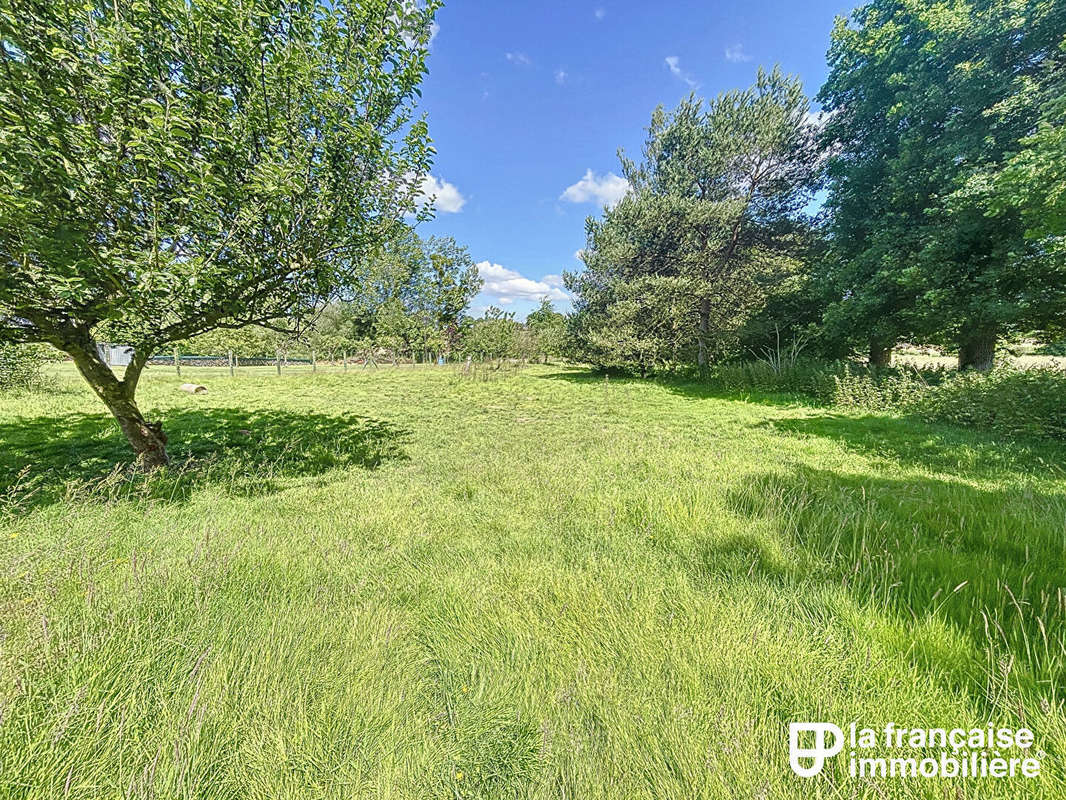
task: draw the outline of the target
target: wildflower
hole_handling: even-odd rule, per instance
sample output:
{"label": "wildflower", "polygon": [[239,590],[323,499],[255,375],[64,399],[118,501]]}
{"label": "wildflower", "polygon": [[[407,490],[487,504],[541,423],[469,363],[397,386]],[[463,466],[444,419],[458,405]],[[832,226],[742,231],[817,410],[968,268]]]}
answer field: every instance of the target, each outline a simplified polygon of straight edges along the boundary
{"label": "wildflower", "polygon": [[455,773],[455,777],[457,781],[461,781],[463,778],[464,774],[462,771],[458,771]]}

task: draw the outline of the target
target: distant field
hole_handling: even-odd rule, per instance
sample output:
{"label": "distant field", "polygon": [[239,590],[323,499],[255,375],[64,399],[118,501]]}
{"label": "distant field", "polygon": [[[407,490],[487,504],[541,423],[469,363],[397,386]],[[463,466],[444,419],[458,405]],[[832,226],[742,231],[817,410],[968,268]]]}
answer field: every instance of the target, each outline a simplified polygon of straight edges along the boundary
{"label": "distant field", "polygon": [[[952,368],[956,367],[958,362],[957,356],[929,355],[910,352],[895,353],[895,363],[910,363],[920,367],[929,366],[942,366]],[[1066,369],[1066,357],[1028,354],[1022,354],[1015,356],[1008,356],[1009,361],[1014,365],[1022,368],[1043,367],[1050,367],[1060,369]]]}
{"label": "distant field", "polygon": [[[0,403],[0,798],[97,798],[925,798],[1066,798],[1066,446],[1008,441],[894,417],[832,411],[763,397],[718,397],[695,385],[605,379],[571,368],[541,365],[498,380],[460,379],[453,367],[303,370],[278,377],[271,368],[228,370],[150,368],[143,381],[141,406],[165,422],[177,466],[168,475],[131,479],[112,467],[129,456],[104,409],[66,365],[56,367],[56,390]],[[1038,781],[854,780],[837,759],[817,779],[801,780],[787,766],[787,724],[794,719],[933,727],[1027,725],[1047,758]],[[201,381],[210,393],[194,397],[175,390],[181,380]]]}

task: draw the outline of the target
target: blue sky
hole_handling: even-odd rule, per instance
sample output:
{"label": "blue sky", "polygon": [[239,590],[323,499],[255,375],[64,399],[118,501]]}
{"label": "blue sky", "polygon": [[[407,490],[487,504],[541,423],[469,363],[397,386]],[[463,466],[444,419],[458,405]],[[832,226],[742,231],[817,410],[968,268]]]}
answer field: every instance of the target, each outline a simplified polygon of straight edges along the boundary
{"label": "blue sky", "polygon": [[558,277],[562,271],[581,268],[574,253],[584,245],[584,219],[624,189],[617,157],[618,147],[637,157],[652,110],[660,104],[671,108],[690,91],[707,96],[752,83],[757,66],[778,64],[801,77],[809,94],[816,94],[826,75],[825,55],[835,15],[848,13],[855,3],[848,0],[684,2],[526,0],[453,0],[438,13],[422,103],[438,153],[432,173],[437,219],[419,226],[420,234],[451,235],[468,247],[487,284],[471,310],[479,316],[490,303],[524,316],[544,294],[552,295],[561,311],[569,308]]}

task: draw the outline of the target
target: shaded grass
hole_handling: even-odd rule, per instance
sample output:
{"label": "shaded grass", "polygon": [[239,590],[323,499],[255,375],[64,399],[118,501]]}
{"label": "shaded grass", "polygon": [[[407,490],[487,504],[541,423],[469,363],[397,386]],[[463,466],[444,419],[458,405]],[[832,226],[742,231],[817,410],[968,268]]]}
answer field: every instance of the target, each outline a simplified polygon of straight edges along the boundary
{"label": "shaded grass", "polygon": [[318,475],[342,466],[376,469],[386,459],[403,457],[402,442],[408,433],[402,427],[356,415],[214,407],[199,409],[173,409],[166,412],[166,433],[174,443],[168,449],[173,464],[162,474],[146,477],[129,463],[130,448],[109,414],[72,413],[0,422],[0,491],[6,492],[6,510],[11,514],[26,508],[79,498],[113,500],[117,497],[183,501],[204,485],[222,486],[234,494],[266,494],[276,490],[283,478]]}
{"label": "shaded grass", "polygon": [[[505,381],[463,382],[444,370],[228,378],[222,370],[187,370],[212,390],[203,398],[181,395],[172,376],[148,374],[143,404],[163,418],[189,475],[172,503],[165,475],[123,492],[97,486],[122,448],[90,396],[67,376],[69,390],[0,408],[0,463],[7,486],[26,464],[37,491],[0,521],[0,797],[797,797],[1063,797],[1063,607],[1066,501],[1061,448],[1015,444],[892,418],[717,397],[647,382],[592,379],[556,368],[534,368]],[[917,726],[1029,725],[1048,756],[1039,782],[853,781],[837,762],[815,781],[795,779],[787,765],[787,723],[797,719]]]}

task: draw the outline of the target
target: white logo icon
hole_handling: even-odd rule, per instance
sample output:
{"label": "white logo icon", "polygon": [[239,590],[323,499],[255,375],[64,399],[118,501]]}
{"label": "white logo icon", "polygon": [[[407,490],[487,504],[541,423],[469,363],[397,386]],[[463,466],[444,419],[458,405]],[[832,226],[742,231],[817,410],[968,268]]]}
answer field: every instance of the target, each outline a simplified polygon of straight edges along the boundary
{"label": "white logo icon", "polygon": [[[789,744],[790,766],[795,773],[802,777],[812,777],[821,771],[827,758],[835,755],[842,750],[844,743],[843,731],[835,725],[830,723],[793,722],[789,724]],[[801,732],[814,732],[815,742],[813,747],[800,747],[800,736]],[[799,761],[804,758],[812,759],[812,766],[806,767]],[[826,733],[832,734],[832,744],[826,745]]]}

